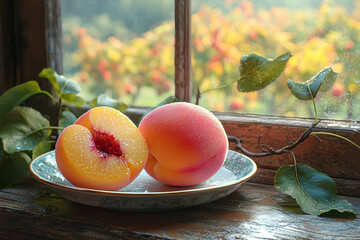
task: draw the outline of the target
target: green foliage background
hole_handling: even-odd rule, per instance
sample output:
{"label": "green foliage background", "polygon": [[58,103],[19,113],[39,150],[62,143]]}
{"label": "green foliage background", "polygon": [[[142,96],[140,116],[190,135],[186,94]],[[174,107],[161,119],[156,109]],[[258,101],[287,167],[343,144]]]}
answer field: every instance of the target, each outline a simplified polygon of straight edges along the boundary
{"label": "green foliage background", "polygon": [[[287,89],[287,79],[299,82],[305,82],[322,68],[329,67],[340,74],[331,90],[321,94],[316,98],[319,115],[324,118],[359,119],[360,115],[359,95],[360,69],[360,4],[356,1],[283,1],[279,0],[265,1],[200,1],[192,1],[192,52],[194,99],[198,86],[202,92],[235,81],[238,76],[239,57],[252,52],[272,59],[290,50],[292,56],[287,64],[286,69],[277,82],[261,91],[239,94],[235,84],[218,91],[210,91],[202,95],[199,104],[211,110],[280,115],[294,117],[313,117],[311,103],[298,101]],[[90,99],[104,92],[110,96],[121,99],[129,105],[138,105],[153,106],[174,93],[174,20],[174,1],[160,0],[144,1],[116,0],[102,1],[100,5],[90,1],[76,1],[62,0],[65,75],[71,76],[82,85],[84,98]],[[86,4],[87,10],[82,10]]]}

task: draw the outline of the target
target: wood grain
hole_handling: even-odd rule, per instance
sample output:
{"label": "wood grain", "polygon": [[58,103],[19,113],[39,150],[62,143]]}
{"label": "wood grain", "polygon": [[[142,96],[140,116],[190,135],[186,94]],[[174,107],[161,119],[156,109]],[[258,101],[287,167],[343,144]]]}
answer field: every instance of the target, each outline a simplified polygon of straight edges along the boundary
{"label": "wood grain", "polygon": [[184,101],[191,101],[192,92],[191,81],[191,41],[190,37],[191,29],[191,0],[176,0],[175,3],[175,56],[175,95],[179,100]]}
{"label": "wood grain", "polygon": [[[41,88],[49,92],[53,91],[51,84],[47,79],[42,79],[38,77],[43,68],[51,67],[57,72],[62,73],[61,45],[60,4],[60,0],[34,0],[30,1],[24,0],[13,0],[15,1],[4,0],[9,3],[7,7],[12,6],[13,10],[13,26],[12,24],[13,32],[12,39],[14,47],[13,52],[14,56],[8,60],[13,60],[14,68],[14,74],[10,76],[6,76],[5,81],[18,84],[33,80],[37,80]],[[38,110],[49,119],[52,126],[58,126],[58,110],[55,102],[51,100],[45,94],[41,94],[32,97],[27,101],[27,105],[32,107]]]}
{"label": "wood grain", "polygon": [[[341,139],[332,136],[318,135],[321,140],[320,146],[318,140],[313,137],[308,138],[293,151],[296,156],[297,162],[306,164],[334,178],[337,178],[340,183],[342,178],[344,181],[339,190],[340,192],[350,194],[353,196],[360,196],[360,151],[356,147]],[[289,144],[287,137],[292,141],[295,141],[309,125],[307,120],[303,121],[302,125],[291,124],[290,119],[288,124],[274,124],[276,119],[270,123],[245,121],[238,120],[236,121],[223,119],[222,122],[226,131],[230,135],[236,136],[243,139],[243,144],[245,148],[253,152],[261,152],[258,145],[258,136],[262,135],[261,142],[277,149]],[[253,159],[260,168],[275,170],[283,165],[293,164],[293,157],[289,154],[284,154]],[[351,131],[346,127],[329,128],[325,120],[316,131],[325,131],[341,135],[350,139],[355,142],[360,143],[360,134],[356,132],[354,127]],[[344,184],[346,180],[352,180],[353,185]],[[232,149],[236,146],[231,143],[230,148]]]}
{"label": "wood grain", "polygon": [[0,93],[2,93],[14,85],[16,85],[15,78],[15,53],[14,30],[14,9],[13,2],[7,1],[0,1],[0,64]]}
{"label": "wood grain", "polygon": [[[55,194],[44,185],[31,180],[30,182],[0,191],[0,227],[1,239],[258,239],[337,239],[357,239],[360,235],[360,221],[358,214],[356,219],[319,217],[303,214],[291,198],[266,185],[247,183],[241,185],[239,189],[227,197],[211,203],[186,209],[151,213],[114,211],[87,206],[68,201]],[[358,213],[360,209],[360,199],[346,197],[355,207]]]}

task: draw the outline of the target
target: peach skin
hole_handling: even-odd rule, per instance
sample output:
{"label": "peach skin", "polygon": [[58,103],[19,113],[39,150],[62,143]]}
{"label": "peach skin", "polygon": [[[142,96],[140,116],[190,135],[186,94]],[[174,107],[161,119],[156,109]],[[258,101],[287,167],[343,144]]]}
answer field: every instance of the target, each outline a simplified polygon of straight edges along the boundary
{"label": "peach skin", "polygon": [[148,152],[146,142],[137,128],[129,118],[120,112],[110,107],[96,107],[83,114],[74,124],[67,127],[60,135],[56,144],[55,151],[56,161],[60,171],[68,181],[75,186],[79,187],[103,190],[118,190],[130,184],[139,174],[143,169],[147,160]]}
{"label": "peach skin", "polygon": [[204,182],[216,173],[222,166],[226,158],[228,147],[228,140],[224,128],[218,119],[209,111],[202,107],[190,103],[178,102],[161,106],[155,109],[143,118],[138,128],[146,140],[149,151],[149,157],[145,169],[150,176],[165,184],[176,186],[189,186],[198,184]]}

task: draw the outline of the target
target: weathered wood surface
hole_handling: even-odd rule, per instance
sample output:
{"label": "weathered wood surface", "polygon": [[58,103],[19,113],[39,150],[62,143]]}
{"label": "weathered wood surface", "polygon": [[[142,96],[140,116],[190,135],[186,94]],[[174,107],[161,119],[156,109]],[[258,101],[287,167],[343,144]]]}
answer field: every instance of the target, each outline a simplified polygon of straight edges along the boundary
{"label": "weathered wood surface", "polygon": [[179,100],[184,101],[191,101],[192,88],[191,85],[191,35],[190,37],[191,29],[191,8],[191,0],[178,0],[174,2],[175,4],[175,55],[174,59],[175,59],[174,65],[175,69],[175,95]]}
{"label": "weathered wood surface", "polygon": [[[331,136],[322,135],[318,135],[321,141],[314,137],[310,137],[293,150],[297,158],[297,162],[306,164],[321,172],[325,173],[331,177],[336,179],[339,192],[343,194],[360,197],[360,151],[354,146],[342,139]],[[258,138],[261,134],[261,143],[266,144],[276,149],[289,145],[289,140],[293,142],[312,124],[311,120],[293,120],[289,119],[287,124],[284,119],[272,117],[267,124],[264,118],[254,118],[251,122],[251,118],[243,120],[233,119],[229,116],[222,116],[222,122],[228,135],[232,135],[243,139],[243,146],[248,150],[255,152],[261,152],[258,142]],[[281,155],[274,155],[266,157],[252,158],[257,164],[259,168],[266,169],[268,178],[259,178],[263,183],[272,184],[274,175],[275,171],[282,165],[293,164],[293,158],[291,154],[283,154]],[[315,131],[324,131],[334,133],[346,137],[359,144],[360,143],[359,124],[348,122],[349,126],[345,126],[344,123],[330,127],[330,122],[325,120],[320,123]],[[231,143],[230,149],[234,148],[235,144]]]}
{"label": "weathered wood surface", "polygon": [[[324,172],[333,177],[347,179],[360,180],[360,150],[346,141],[332,136],[318,135],[321,141],[316,138],[311,136],[293,150],[297,157],[297,161],[311,166],[320,171]],[[284,123],[275,124],[283,119],[275,117],[273,117],[271,122],[267,123],[261,122],[255,122],[255,117],[253,122],[249,122],[245,121],[241,122],[236,119],[233,120],[224,118],[222,122],[228,135],[232,135],[243,139],[243,146],[247,149],[253,152],[261,152],[258,143],[258,136],[261,136],[261,143],[266,144],[275,149],[278,149],[289,144],[289,140],[293,142],[312,124],[311,120],[298,120],[299,124],[297,127],[295,120],[288,119],[288,124]],[[318,128],[314,132],[328,131],[348,138],[360,144],[359,124],[354,123],[353,129],[348,129],[351,127],[340,126],[329,128],[328,124],[325,120],[318,125]],[[293,164],[293,159],[290,153],[259,158],[254,158],[260,167],[276,169],[280,166],[286,164]]]}
{"label": "weathered wood surface", "polygon": [[[11,87],[32,80],[38,80],[41,89],[51,92],[53,88],[47,79],[40,79],[38,76],[42,69],[47,67],[51,67],[59,73],[62,73],[61,45],[61,31],[60,4],[60,0],[2,0],[0,4],[0,79],[0,93],[2,93]],[[58,110],[55,102],[50,100],[48,96],[40,94],[33,97],[27,101],[28,105],[33,107],[48,117],[52,126],[58,126]]]}
{"label": "weathered wood surface", "polygon": [[[275,190],[270,186],[251,183],[245,183],[235,192],[229,196],[214,202],[191,208],[162,212],[152,212],[148,213],[115,211],[82,205],[63,199],[54,193],[44,185],[31,180],[30,182],[0,191],[0,239],[119,239],[257,239],[360,239],[360,220],[358,214],[356,219],[320,217],[312,216],[301,213],[291,198]],[[356,198],[346,197],[356,207],[356,212],[360,213],[360,199]]]}

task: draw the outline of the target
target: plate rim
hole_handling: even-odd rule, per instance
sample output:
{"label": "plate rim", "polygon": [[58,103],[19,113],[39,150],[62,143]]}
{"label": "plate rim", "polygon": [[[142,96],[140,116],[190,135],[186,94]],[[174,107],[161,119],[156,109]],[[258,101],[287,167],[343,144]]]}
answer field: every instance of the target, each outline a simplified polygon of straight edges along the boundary
{"label": "plate rim", "polygon": [[107,195],[123,197],[125,196],[129,197],[160,196],[176,195],[181,194],[211,191],[230,187],[235,186],[244,182],[245,182],[254,176],[257,170],[257,164],[252,159],[245,155],[241,153],[229,149],[228,152],[232,152],[236,154],[241,155],[251,162],[251,164],[253,167],[252,171],[245,176],[239,179],[224,185],[219,185],[208,187],[196,189],[190,189],[170,191],[158,192],[126,192],[112,191],[93,189],[79,187],[73,186],[66,186],[61,184],[55,183],[49,180],[44,179],[39,176],[34,172],[33,167],[34,163],[46,155],[54,154],[55,150],[50,151],[46,153],[40,155],[31,161],[29,165],[29,170],[31,174],[36,180],[49,186],[64,190],[68,190],[82,193],[99,195]]}

